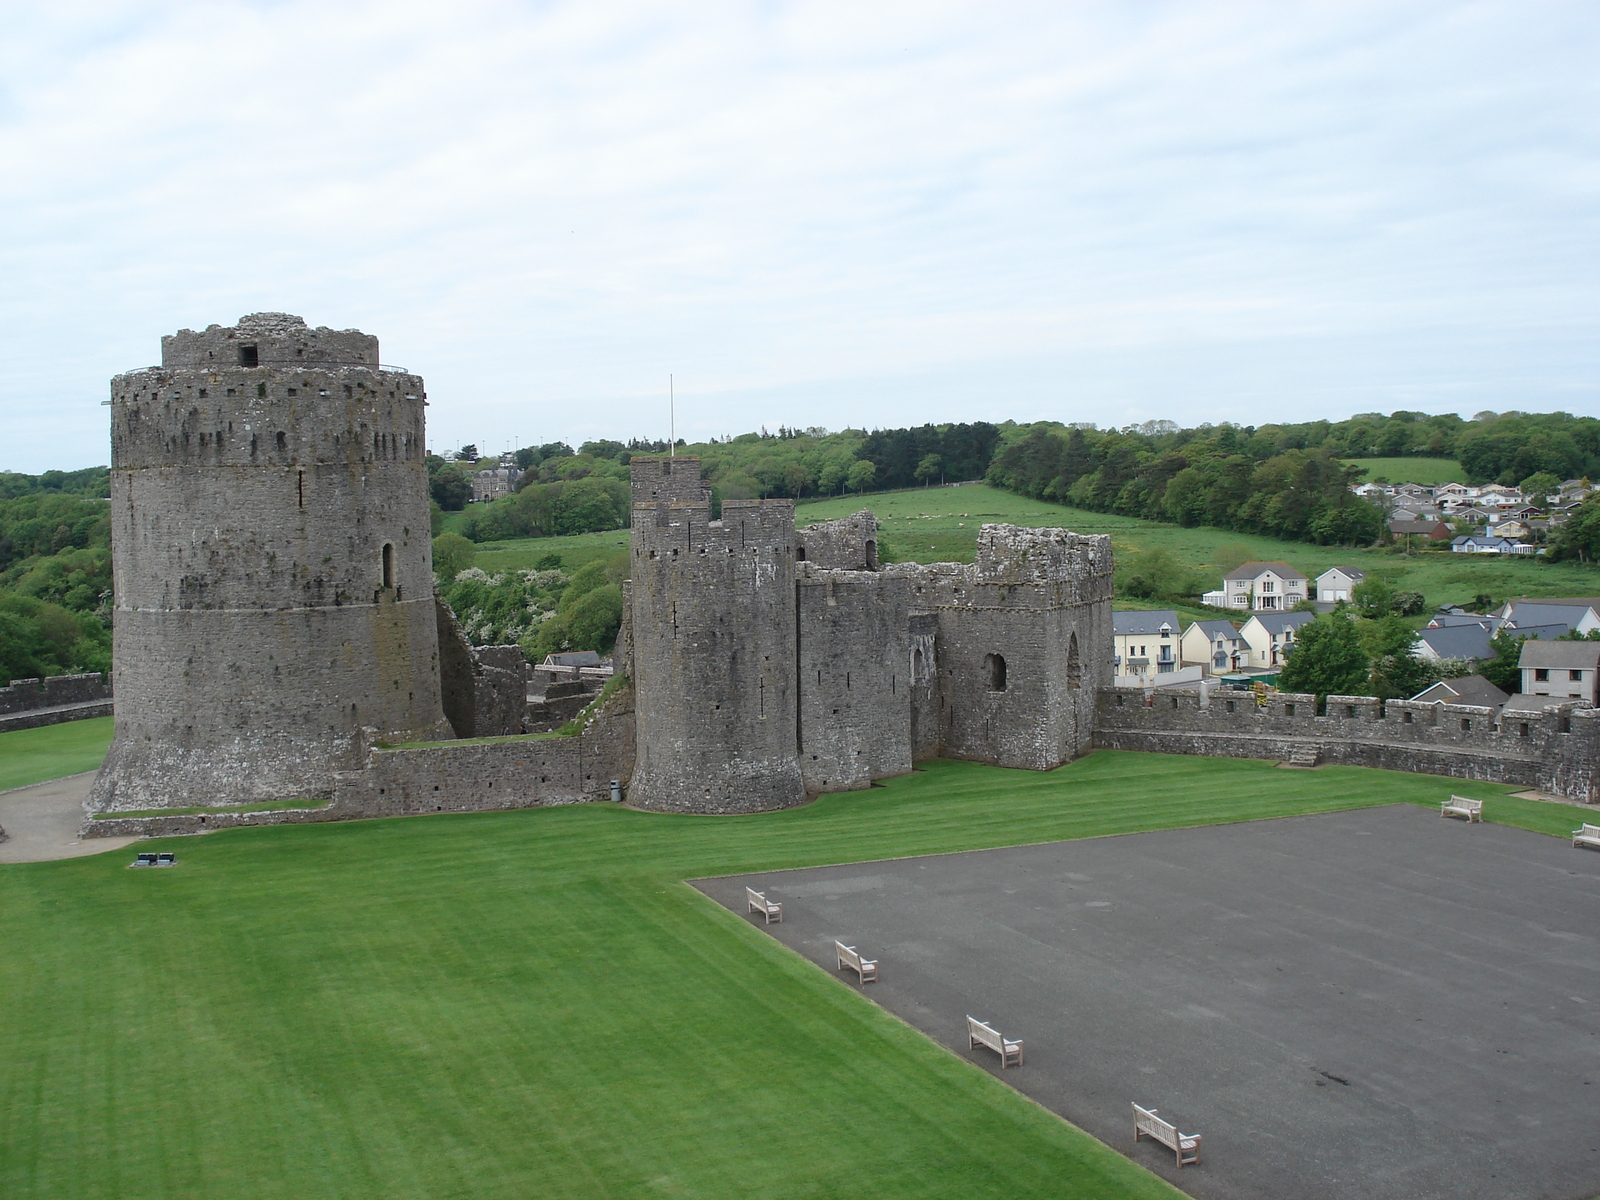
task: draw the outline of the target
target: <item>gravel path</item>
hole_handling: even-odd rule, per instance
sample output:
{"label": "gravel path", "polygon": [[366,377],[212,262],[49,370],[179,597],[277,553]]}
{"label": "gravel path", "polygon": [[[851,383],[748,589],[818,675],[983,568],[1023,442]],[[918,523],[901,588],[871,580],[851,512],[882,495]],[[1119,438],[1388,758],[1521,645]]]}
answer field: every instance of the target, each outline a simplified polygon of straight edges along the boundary
{"label": "gravel path", "polygon": [[77,831],[84,817],[83,804],[96,773],[91,771],[0,793],[0,827],[8,837],[0,843],[0,863],[34,862],[93,855],[124,848],[141,839],[133,837],[79,839]]}

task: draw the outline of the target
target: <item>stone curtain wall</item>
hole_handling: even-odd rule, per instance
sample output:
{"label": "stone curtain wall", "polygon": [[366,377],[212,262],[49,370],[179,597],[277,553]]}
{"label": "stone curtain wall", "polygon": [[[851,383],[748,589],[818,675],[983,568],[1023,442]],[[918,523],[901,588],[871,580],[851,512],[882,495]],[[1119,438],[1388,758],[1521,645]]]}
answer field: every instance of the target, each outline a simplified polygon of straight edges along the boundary
{"label": "stone curtain wall", "polygon": [[1370,697],[1327,696],[1325,716],[1318,716],[1315,695],[1269,694],[1263,707],[1249,690],[1215,689],[1204,706],[1196,693],[1152,694],[1149,704],[1141,691],[1105,687],[1098,694],[1095,747],[1210,756],[1289,759],[1295,750],[1315,745],[1325,761],[1534,787],[1585,802],[1598,800],[1596,764],[1600,762],[1600,711],[1565,705],[1527,720],[1498,720],[1497,710],[1488,707],[1378,700]]}
{"label": "stone curtain wall", "polygon": [[102,673],[91,673],[29,679],[12,680],[8,687],[0,688],[0,714],[10,714],[41,708],[98,701],[109,701],[112,697],[111,685]]}
{"label": "stone curtain wall", "polygon": [[525,736],[491,741],[466,741],[414,748],[367,748],[364,768],[337,776],[330,804],[319,809],[287,809],[249,813],[174,814],[156,817],[89,819],[80,827],[80,836],[174,836],[242,826],[308,823],[446,812],[473,812],[560,805],[610,799],[610,780],[626,781],[631,767],[635,734],[632,690],[624,687],[612,695],[576,737]]}
{"label": "stone curtain wall", "polygon": [[815,569],[809,559],[797,568],[799,759],[805,791],[815,793],[863,789],[874,780],[907,773],[912,769],[910,656],[907,652],[909,588],[905,580],[867,571]]}
{"label": "stone curtain wall", "polygon": [[15,680],[0,690],[0,731],[18,730],[113,714],[112,688],[107,677],[98,673]]}

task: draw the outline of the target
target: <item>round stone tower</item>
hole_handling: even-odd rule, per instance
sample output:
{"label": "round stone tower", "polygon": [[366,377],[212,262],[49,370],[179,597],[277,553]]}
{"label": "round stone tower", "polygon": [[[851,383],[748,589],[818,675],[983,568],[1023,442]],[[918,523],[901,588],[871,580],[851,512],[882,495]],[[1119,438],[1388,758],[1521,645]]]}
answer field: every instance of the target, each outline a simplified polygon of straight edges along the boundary
{"label": "round stone tower", "polygon": [[378,339],[355,330],[311,329],[296,315],[257,312],[235,325],[163,337],[163,365],[118,375],[111,383],[115,738],[89,798],[90,811],[99,812],[328,796],[335,772],[361,766],[363,727],[390,741],[452,738],[441,709],[424,436],[423,379],[379,364]]}
{"label": "round stone tower", "polygon": [[798,758],[795,571],[797,544],[792,501],[724,501],[721,521],[712,521],[709,489],[701,480],[697,458],[632,459],[633,496],[631,586],[632,671],[636,690],[636,759],[628,796],[632,804],[649,809],[704,813],[751,812],[793,806],[806,799]]}

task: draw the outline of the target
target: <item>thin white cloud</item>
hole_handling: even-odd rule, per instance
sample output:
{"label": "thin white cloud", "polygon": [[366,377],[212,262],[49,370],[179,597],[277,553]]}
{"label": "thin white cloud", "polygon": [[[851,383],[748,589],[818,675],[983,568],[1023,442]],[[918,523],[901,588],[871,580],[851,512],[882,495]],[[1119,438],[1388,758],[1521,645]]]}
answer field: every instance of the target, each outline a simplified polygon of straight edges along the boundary
{"label": "thin white cloud", "polygon": [[0,466],[32,470],[104,460],[105,377],[155,359],[159,335],[269,307],[379,334],[389,357],[429,377],[433,445],[660,434],[666,373],[681,381],[680,431],[694,437],[775,424],[880,425],[981,418],[1260,420],[1385,407],[1600,409],[1595,387],[1597,169],[1592,121],[1600,11],[1584,3],[797,5],[208,2],[20,7],[0,47],[0,266],[5,276],[0,393],[9,445]]}

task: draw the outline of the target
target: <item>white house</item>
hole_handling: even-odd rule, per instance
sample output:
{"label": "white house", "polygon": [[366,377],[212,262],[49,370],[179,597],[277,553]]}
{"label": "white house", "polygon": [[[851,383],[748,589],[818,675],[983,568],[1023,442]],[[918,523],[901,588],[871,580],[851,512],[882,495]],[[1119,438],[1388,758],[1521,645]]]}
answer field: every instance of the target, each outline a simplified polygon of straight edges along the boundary
{"label": "white house", "polygon": [[1245,669],[1249,664],[1249,647],[1240,636],[1238,629],[1232,622],[1222,619],[1192,622],[1184,631],[1180,640],[1180,655],[1183,666],[1201,665],[1208,674],[1220,675]]}
{"label": "white house", "polygon": [[1331,568],[1317,577],[1316,584],[1316,597],[1319,601],[1331,603],[1350,600],[1353,587],[1365,578],[1365,572],[1357,568],[1345,566]]}
{"label": "white house", "polygon": [[1309,579],[1283,561],[1245,563],[1225,576],[1221,590],[1206,593],[1202,598],[1203,602],[1214,607],[1233,608],[1259,612],[1284,611],[1307,599]]}
{"label": "white house", "polygon": [[1600,703],[1597,685],[1600,681],[1600,642],[1548,640],[1523,642],[1519,659],[1522,694],[1565,699],[1580,699],[1593,707]]}
{"label": "white house", "polygon": [[1180,665],[1180,630],[1178,616],[1174,610],[1113,611],[1113,673],[1117,676],[1151,677],[1176,671]]}
{"label": "white house", "polygon": [[1255,613],[1241,628],[1238,635],[1249,646],[1249,666],[1255,669],[1274,669],[1282,666],[1295,642],[1297,630],[1315,619],[1315,614],[1306,612]]}

